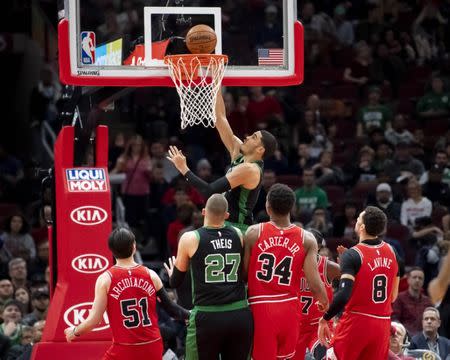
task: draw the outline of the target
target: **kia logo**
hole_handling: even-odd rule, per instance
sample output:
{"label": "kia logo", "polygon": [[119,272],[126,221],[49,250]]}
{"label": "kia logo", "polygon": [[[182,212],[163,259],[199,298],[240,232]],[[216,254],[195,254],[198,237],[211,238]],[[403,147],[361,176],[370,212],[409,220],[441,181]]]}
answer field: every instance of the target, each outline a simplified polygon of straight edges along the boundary
{"label": "kia logo", "polygon": [[106,257],[96,254],[82,254],[73,259],[71,264],[74,270],[81,273],[89,274],[98,273],[103,271],[107,269],[109,265],[109,261]]}
{"label": "kia logo", "polygon": [[[93,302],[87,302],[74,305],[65,311],[64,316],[64,320],[66,324],[70,327],[74,327],[80,325],[80,323],[86,320],[92,307]],[[109,328],[109,319],[105,310],[102,320],[98,325],[93,331],[100,331]]]}
{"label": "kia logo", "polygon": [[93,206],[83,206],[73,210],[70,214],[70,218],[76,223],[80,225],[86,225],[88,226],[97,225],[104,222],[108,217],[107,212],[103,209],[99,207]]}

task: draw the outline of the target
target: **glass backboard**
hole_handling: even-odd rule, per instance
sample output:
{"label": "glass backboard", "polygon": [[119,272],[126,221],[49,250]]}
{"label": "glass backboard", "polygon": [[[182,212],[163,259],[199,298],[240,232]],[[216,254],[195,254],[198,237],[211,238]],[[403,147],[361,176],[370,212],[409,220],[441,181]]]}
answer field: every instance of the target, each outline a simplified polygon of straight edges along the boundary
{"label": "glass backboard", "polygon": [[71,85],[116,86],[173,86],[163,59],[165,55],[189,53],[183,40],[190,28],[199,24],[206,24],[215,30],[217,43],[214,53],[227,55],[230,61],[224,77],[223,85],[251,86],[255,85],[270,86],[294,85],[303,82],[303,27],[297,20],[296,0],[276,0],[270,2],[247,0],[123,0],[119,1],[93,0],[66,0],[59,25],[59,53],[61,81]]}

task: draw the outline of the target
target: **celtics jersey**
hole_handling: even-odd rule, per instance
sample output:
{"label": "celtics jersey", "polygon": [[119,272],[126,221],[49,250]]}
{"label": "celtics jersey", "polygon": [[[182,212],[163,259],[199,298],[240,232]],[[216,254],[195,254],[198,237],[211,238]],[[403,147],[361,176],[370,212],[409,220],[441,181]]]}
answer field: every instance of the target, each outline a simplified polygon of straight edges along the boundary
{"label": "celtics jersey", "polygon": [[225,226],[221,228],[212,228],[204,227],[200,228],[195,231],[199,242],[198,249],[192,257],[190,263],[192,283],[193,304],[198,306],[227,304],[246,299],[244,283],[241,275],[243,255],[244,251],[237,230],[233,227],[229,226]]}
{"label": "celtics jersey", "polygon": [[[261,172],[260,180],[256,188],[251,190],[244,188],[242,185],[228,191],[225,195],[228,202],[230,215],[228,221],[230,222],[249,225],[253,225],[253,210],[258,198],[262,184],[262,175],[264,164],[262,160],[260,161],[256,161],[255,164],[260,168]],[[228,172],[233,171],[233,168],[244,162],[244,157],[241,153],[232,163]]]}

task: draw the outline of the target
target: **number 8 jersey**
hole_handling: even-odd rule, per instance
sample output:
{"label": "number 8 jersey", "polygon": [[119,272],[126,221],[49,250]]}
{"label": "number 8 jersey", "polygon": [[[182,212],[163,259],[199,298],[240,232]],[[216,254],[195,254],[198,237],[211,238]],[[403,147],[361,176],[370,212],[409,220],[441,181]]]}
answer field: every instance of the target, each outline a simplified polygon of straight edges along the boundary
{"label": "number 8 jersey", "polygon": [[113,337],[114,344],[133,345],[149,343],[157,340],[161,338],[156,310],[156,290],[152,281],[149,271],[146,267],[139,265],[129,268],[120,267],[116,265],[107,270],[107,272],[111,278],[111,283],[108,293],[108,297],[107,312]]}
{"label": "number 8 jersey", "polygon": [[352,247],[360,257],[361,265],[358,272],[356,274],[351,297],[345,308],[346,312],[354,313],[384,318],[390,317],[392,312],[392,299],[394,279],[398,274],[398,264],[395,252],[389,244],[382,241],[379,244],[373,245],[362,242]]}
{"label": "number 8 jersey", "polygon": [[303,244],[303,230],[294,224],[286,228],[279,228],[272,222],[268,222],[259,224],[259,237],[252,249],[249,267],[248,282],[249,304],[285,302],[292,300],[297,300],[300,288],[300,282],[305,256],[305,252]]}

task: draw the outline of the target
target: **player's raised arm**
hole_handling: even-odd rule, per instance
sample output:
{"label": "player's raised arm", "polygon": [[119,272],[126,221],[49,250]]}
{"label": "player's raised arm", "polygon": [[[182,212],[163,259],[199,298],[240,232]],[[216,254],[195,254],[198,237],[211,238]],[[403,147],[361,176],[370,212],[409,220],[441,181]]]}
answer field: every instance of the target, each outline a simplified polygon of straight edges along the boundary
{"label": "player's raised arm", "polygon": [[253,225],[248,228],[244,236],[244,260],[242,270],[242,271],[243,278],[246,282],[248,277],[248,272],[251,254],[252,249],[259,236],[259,225],[257,224],[258,225]]}
{"label": "player's raised arm", "polygon": [[172,257],[168,259],[168,264],[163,264],[169,276],[169,283],[172,288],[176,288],[180,286],[184,279],[187,271],[189,267],[190,258],[193,252],[195,252],[196,248],[195,241],[198,247],[198,242],[196,238],[195,232],[189,231],[182,235],[179,241],[177,253],[177,257]]}
{"label": "player's raised arm", "polygon": [[242,143],[240,139],[235,136],[230,126],[226,116],[226,110],[221,90],[221,88],[218,92],[215,111],[216,111],[216,127],[219,133],[221,139],[230,154],[232,160],[236,158],[240,151],[240,147]]}
{"label": "player's raised arm", "polygon": [[241,185],[250,190],[254,188],[259,184],[260,178],[260,170],[254,163],[244,163],[237,165],[233,171],[218,179],[211,183],[207,183],[192,172],[187,165],[186,158],[178,148],[174,146],[169,146],[167,159],[171,161],[180,172],[191,184],[205,196],[208,197],[216,193],[222,193]]}
{"label": "player's raised arm", "polygon": [[104,273],[98,277],[95,287],[95,296],[92,308],[89,314],[88,318],[79,325],[75,327],[71,327],[67,328],[64,332],[66,336],[66,340],[70,342],[77,337],[89,332],[93,329],[99,324],[102,319],[107,306],[107,294],[111,279],[107,273]]}
{"label": "player's raised arm", "polygon": [[304,245],[306,253],[303,268],[304,273],[309,286],[314,298],[318,300],[321,310],[326,311],[328,308],[329,303],[326,291],[323,283],[320,278],[318,270],[317,259],[317,242],[315,238],[310,232],[304,231]]}
{"label": "player's raised arm", "polygon": [[450,251],[448,251],[446,257],[437,277],[431,281],[428,287],[428,291],[431,298],[434,303],[436,303],[442,300],[450,284]]}

